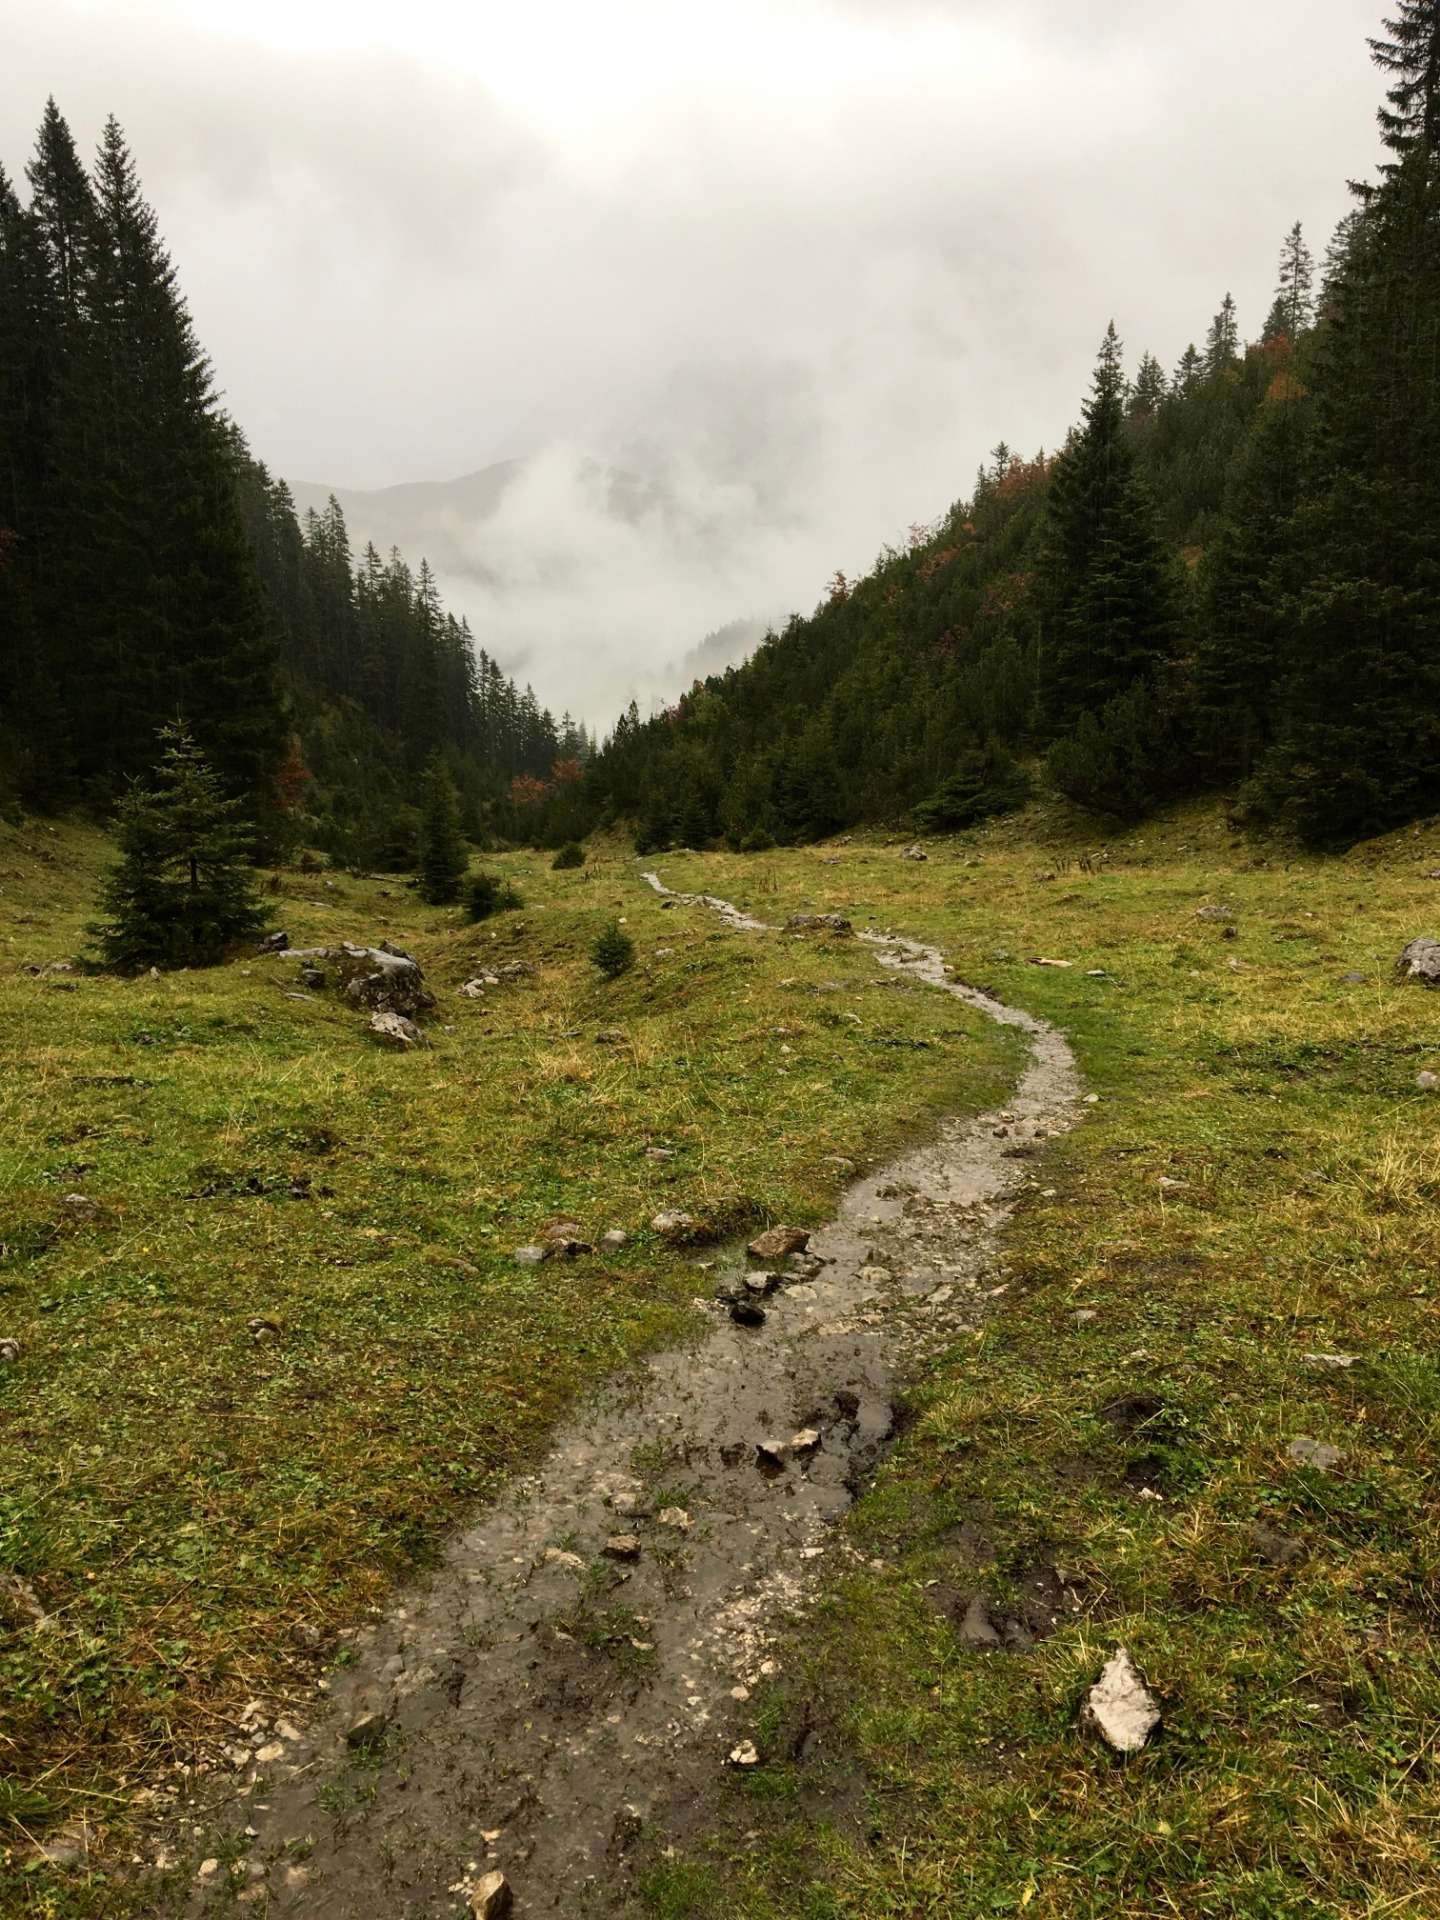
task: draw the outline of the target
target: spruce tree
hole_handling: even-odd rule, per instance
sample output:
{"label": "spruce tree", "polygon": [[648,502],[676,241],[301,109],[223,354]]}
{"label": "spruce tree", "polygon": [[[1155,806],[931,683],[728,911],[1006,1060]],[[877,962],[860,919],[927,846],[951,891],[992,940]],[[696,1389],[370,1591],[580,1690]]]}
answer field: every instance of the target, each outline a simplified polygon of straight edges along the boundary
{"label": "spruce tree", "polygon": [[1042,698],[1052,728],[1059,730],[1081,711],[1100,706],[1149,673],[1169,649],[1175,629],[1175,600],[1171,571],[1155,531],[1153,509],[1137,474],[1124,414],[1125,383],[1121,345],[1112,322],[1102,345],[1083,424],[1056,463],[1047,503],[1045,647]]}
{"label": "spruce tree", "polygon": [[1234,367],[1238,361],[1240,344],[1236,305],[1231,294],[1227,292],[1221,307],[1211,324],[1207,337],[1203,363],[1206,379],[1214,379]]}
{"label": "spruce tree", "polygon": [[1204,367],[1201,355],[1193,342],[1186,349],[1177,366],[1173,381],[1173,389],[1178,396],[1187,397],[1197,388],[1203,376]]}
{"label": "spruce tree", "polygon": [[1440,786],[1440,442],[1440,27],[1440,0],[1402,0],[1385,39],[1373,43],[1374,57],[1391,82],[1379,119],[1388,156],[1378,180],[1359,189],[1363,218],[1332,293],[1313,376],[1316,421],[1308,483],[1287,530],[1293,553],[1282,610],[1286,641],[1277,743],[1257,777],[1256,800],[1292,820],[1308,841],[1341,845],[1434,810]]}
{"label": "spruce tree", "polygon": [[1314,311],[1313,287],[1314,279],[1314,260],[1304,238],[1302,223],[1297,221],[1287,235],[1281,251],[1278,280],[1272,319],[1280,321],[1292,344],[1297,342],[1312,322]]}
{"label": "spruce tree", "polygon": [[418,871],[420,896],[430,904],[449,904],[458,899],[469,858],[462,834],[457,793],[444,763],[438,754],[434,754],[423,773]]}
{"label": "spruce tree", "polygon": [[592,962],[606,979],[614,979],[633,968],[636,955],[634,942],[617,921],[610,921],[598,934],[592,944],[590,954]]}
{"label": "spruce tree", "polygon": [[1163,367],[1154,355],[1148,352],[1142,355],[1131,396],[1130,413],[1133,418],[1150,418],[1157,412],[1168,391],[1168,385]]}
{"label": "spruce tree", "polygon": [[179,723],[161,729],[162,756],[150,778],[132,783],[121,803],[116,831],[121,858],[105,884],[100,901],[105,918],[91,927],[104,965],[118,972],[215,965],[237,941],[260,933],[269,917],[244,858],[252,830],[240,816],[240,803],[228,795],[185,727]]}

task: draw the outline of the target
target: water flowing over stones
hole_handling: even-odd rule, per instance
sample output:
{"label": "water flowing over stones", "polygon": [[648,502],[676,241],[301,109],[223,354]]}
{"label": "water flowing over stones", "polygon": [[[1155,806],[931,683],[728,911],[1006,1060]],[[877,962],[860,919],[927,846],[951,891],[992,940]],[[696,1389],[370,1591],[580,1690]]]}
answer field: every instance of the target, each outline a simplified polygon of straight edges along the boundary
{"label": "water flowing over stones", "polygon": [[[851,1550],[836,1525],[886,1448],[902,1381],[989,1311],[985,1280],[1010,1203],[1034,1178],[1034,1160],[1013,1156],[1015,1139],[1039,1142],[1072,1122],[1080,1093],[1069,1047],[1052,1027],[949,978],[936,948],[862,932],[880,960],[1027,1036],[1032,1057],[1000,1114],[942,1122],[933,1141],[854,1181],[829,1226],[783,1234],[795,1271],[767,1271],[764,1308],[747,1288],[743,1248],[703,1279],[705,1326],[695,1344],[658,1356],[602,1389],[557,1435],[544,1461],[449,1543],[437,1570],[354,1636],[317,1721],[265,1762],[252,1761],[228,1823],[244,1839],[230,1881],[194,1891],[190,1911],[207,1914],[233,1898],[273,1915],[398,1920],[481,1910],[497,1884],[526,1916],[614,1912],[625,1896],[624,1850],[656,1812],[690,1798],[725,1767],[758,1762],[744,1701],[770,1672],[775,1640]],[[711,896],[666,895],[676,905],[708,909],[741,934],[774,931]],[[378,1730],[357,1752],[348,1735],[359,1724]],[[683,1509],[653,1496],[684,1487]],[[687,1236],[682,1220],[666,1222],[678,1248]]]}

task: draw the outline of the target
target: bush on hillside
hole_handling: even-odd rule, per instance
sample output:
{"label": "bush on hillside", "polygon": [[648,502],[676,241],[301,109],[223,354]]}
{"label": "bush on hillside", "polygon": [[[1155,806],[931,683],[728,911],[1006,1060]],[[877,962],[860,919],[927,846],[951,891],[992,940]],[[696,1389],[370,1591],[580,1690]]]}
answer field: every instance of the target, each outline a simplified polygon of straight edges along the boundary
{"label": "bush on hillside", "polygon": [[634,965],[636,954],[634,943],[617,922],[611,921],[597,936],[591,947],[590,955],[592,962],[606,979],[614,979],[631,969]]}
{"label": "bush on hillside", "polygon": [[472,922],[480,922],[498,913],[519,909],[523,904],[522,897],[513,885],[501,876],[483,871],[473,875],[466,887],[464,902],[467,918]]}
{"label": "bush on hillside", "polygon": [[933,832],[962,830],[977,825],[987,819],[1019,810],[1029,797],[1030,781],[1024,770],[1001,744],[989,742],[962,755],[953,771],[928,799],[915,809],[915,822],[924,831]]}
{"label": "bush on hillside", "polygon": [[557,871],[576,869],[584,865],[585,855],[581,846],[575,842],[569,842],[558,850],[551,864],[552,870]]}

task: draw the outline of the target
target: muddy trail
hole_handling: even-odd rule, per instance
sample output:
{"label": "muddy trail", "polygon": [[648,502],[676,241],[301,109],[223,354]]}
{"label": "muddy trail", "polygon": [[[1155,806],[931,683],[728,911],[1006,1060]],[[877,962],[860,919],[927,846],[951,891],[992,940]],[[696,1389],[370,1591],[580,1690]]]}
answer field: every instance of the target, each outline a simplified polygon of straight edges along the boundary
{"label": "muddy trail", "polygon": [[[1057,1031],[948,978],[937,949],[865,933],[881,964],[954,997],[1028,1036],[1030,1062],[1003,1111],[941,1125],[937,1138],[850,1186],[836,1218],[765,1280],[742,1253],[698,1274],[712,1328],[695,1345],[661,1355],[603,1391],[558,1434],[545,1461],[449,1544],[439,1569],[353,1638],[312,1726],[257,1725],[241,1774],[250,1780],[212,1846],[186,1911],[209,1915],[237,1900],[265,1915],[382,1920],[483,1912],[485,1876],[503,1872],[518,1916],[613,1914],[627,1898],[627,1856],[653,1811],[685,1802],[745,1748],[748,1692],[775,1670],[772,1646],[848,1548],[836,1525],[886,1449],[897,1392],[932,1353],[981,1320],[997,1231],[1032,1172],[1037,1144],[1072,1123],[1079,1088],[1072,1055]],[[774,932],[709,896],[669,895],[676,905],[709,908],[744,933]]]}

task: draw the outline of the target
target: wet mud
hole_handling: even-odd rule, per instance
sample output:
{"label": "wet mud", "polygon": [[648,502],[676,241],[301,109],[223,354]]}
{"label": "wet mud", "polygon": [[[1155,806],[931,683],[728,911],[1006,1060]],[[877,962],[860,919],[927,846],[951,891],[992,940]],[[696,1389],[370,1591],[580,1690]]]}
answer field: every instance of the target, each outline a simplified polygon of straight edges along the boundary
{"label": "wet mud", "polygon": [[[628,1856],[650,1813],[712,1780],[744,1739],[747,1694],[774,1669],[773,1644],[849,1550],[837,1524],[888,1444],[896,1394],[932,1354],[984,1317],[995,1237],[1017,1193],[1034,1179],[1034,1159],[1016,1152],[1071,1125],[1079,1092],[1073,1058],[1057,1031],[948,977],[937,949],[864,933],[880,961],[1026,1034],[1030,1061],[1002,1111],[942,1124],[936,1138],[850,1186],[834,1221],[811,1235],[808,1253],[768,1264],[781,1278],[767,1294],[742,1252],[695,1276],[710,1327],[696,1344],[661,1355],[601,1392],[558,1434],[544,1462],[450,1542],[439,1569],[351,1639],[309,1726],[269,1728],[187,1908],[198,1916],[241,1906],[265,1915],[384,1920],[470,1913],[472,1890],[497,1869],[509,1880],[516,1916],[607,1914],[625,1900]],[[709,896],[670,895],[757,936],[773,931]],[[716,1286],[764,1309],[760,1325],[737,1325]]]}

